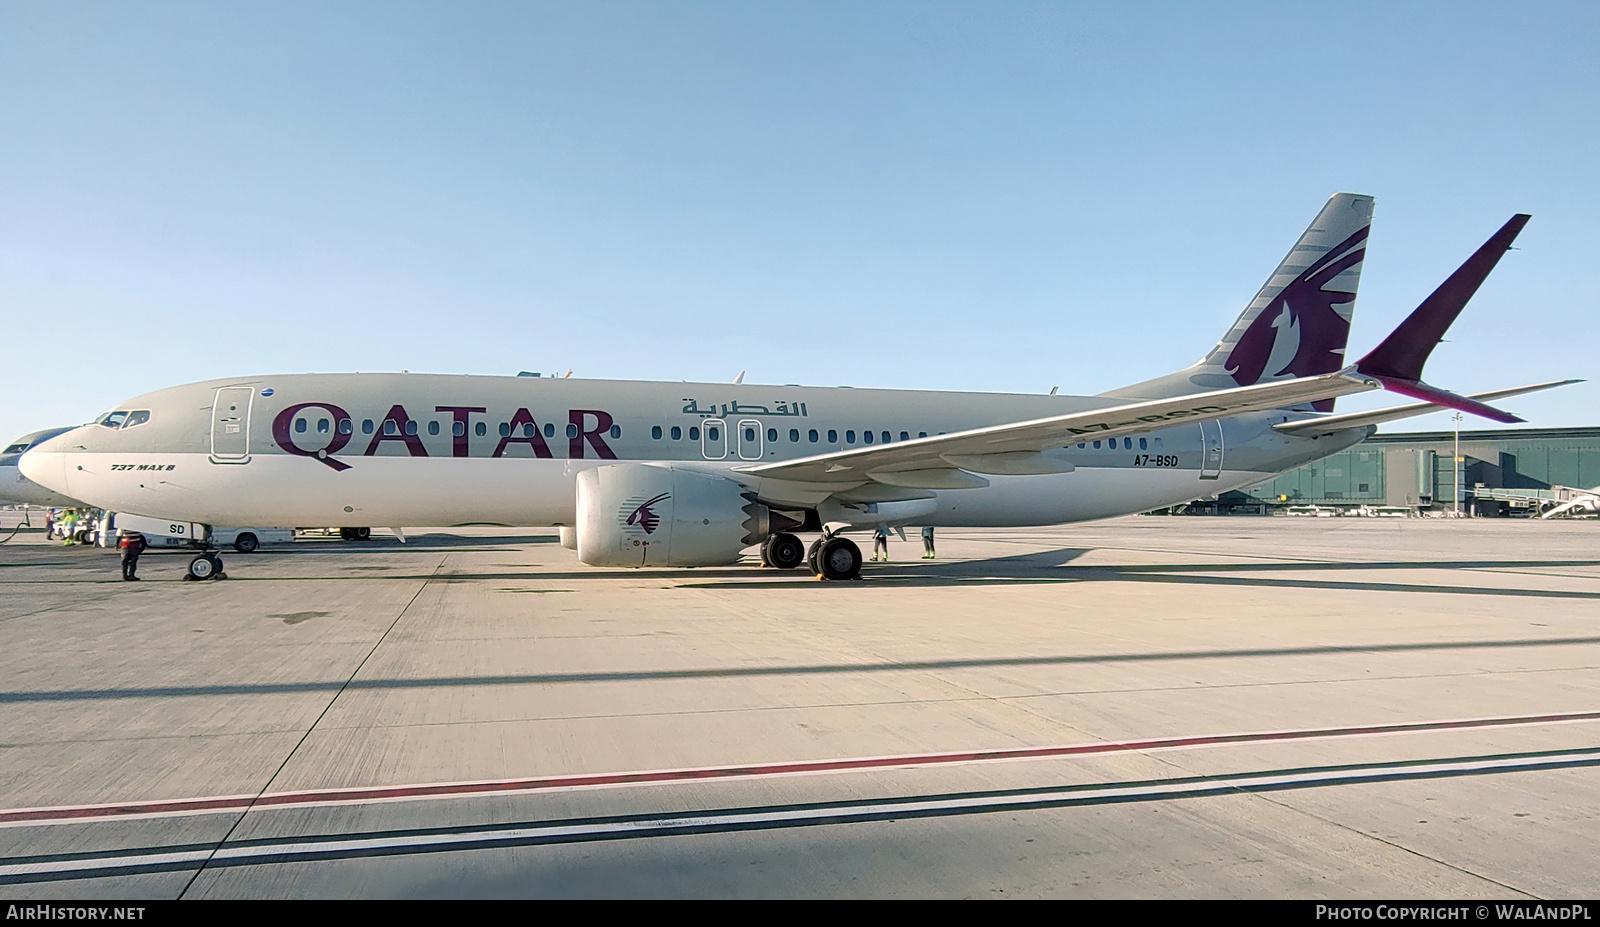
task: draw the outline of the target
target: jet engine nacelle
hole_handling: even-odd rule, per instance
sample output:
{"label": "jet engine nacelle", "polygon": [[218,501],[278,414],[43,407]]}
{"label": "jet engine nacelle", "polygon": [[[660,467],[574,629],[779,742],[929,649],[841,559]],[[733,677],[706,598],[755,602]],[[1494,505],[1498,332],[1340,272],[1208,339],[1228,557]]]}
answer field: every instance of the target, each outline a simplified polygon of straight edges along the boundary
{"label": "jet engine nacelle", "polygon": [[735,480],[669,465],[617,464],[581,471],[577,481],[577,548],[580,561],[595,566],[697,566],[737,563],[743,549],[764,540],[771,524],[771,513]]}

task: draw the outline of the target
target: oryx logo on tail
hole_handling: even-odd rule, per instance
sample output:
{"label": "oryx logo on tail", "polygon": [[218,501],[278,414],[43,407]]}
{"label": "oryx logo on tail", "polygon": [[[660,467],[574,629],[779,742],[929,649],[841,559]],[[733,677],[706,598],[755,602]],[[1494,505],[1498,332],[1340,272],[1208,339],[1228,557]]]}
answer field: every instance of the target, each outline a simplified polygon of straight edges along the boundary
{"label": "oryx logo on tail", "polygon": [[1283,378],[1315,376],[1342,368],[1355,292],[1326,288],[1342,273],[1362,263],[1368,228],[1363,228],[1322,255],[1280,291],[1249,325],[1225,360],[1223,369],[1241,386]]}

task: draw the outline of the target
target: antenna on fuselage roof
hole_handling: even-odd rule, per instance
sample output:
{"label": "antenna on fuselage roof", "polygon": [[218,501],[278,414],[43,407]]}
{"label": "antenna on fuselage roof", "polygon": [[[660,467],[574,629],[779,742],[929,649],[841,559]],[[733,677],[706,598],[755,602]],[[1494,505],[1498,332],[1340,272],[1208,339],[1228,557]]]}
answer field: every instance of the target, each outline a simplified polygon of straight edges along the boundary
{"label": "antenna on fuselage roof", "polygon": [[564,374],[562,378],[570,378],[573,372],[571,368]]}
{"label": "antenna on fuselage roof", "polygon": [[1060,386],[1052,386],[1051,391],[1050,389],[1049,395],[1053,396],[1057,395]]}
{"label": "antenna on fuselage roof", "polygon": [[736,377],[732,380],[732,384],[737,385],[741,384],[746,372],[745,370],[741,370]]}

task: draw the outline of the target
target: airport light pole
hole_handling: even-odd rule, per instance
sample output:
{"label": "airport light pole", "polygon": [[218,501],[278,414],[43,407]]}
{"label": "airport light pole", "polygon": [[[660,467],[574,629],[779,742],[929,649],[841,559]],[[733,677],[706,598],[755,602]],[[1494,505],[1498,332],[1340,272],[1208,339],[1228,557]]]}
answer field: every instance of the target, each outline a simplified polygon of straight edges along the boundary
{"label": "airport light pole", "polygon": [[1462,412],[1456,411],[1453,418],[1455,424],[1454,441],[1454,449],[1452,463],[1454,474],[1454,491],[1453,496],[1456,517],[1461,517],[1462,513],[1461,498],[1462,481],[1461,477],[1462,463],[1459,447],[1459,437],[1460,423],[1462,419]]}

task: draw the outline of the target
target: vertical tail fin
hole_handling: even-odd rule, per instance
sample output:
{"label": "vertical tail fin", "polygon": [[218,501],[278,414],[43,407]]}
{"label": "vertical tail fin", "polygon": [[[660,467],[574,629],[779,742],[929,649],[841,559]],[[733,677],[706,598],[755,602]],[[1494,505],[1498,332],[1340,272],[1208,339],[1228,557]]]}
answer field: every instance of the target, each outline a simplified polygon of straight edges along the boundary
{"label": "vertical tail fin", "polygon": [[[1184,370],[1102,395],[1131,398],[1157,398],[1332,372],[1342,368],[1374,201],[1370,196],[1341,193],[1333,195],[1221,340],[1204,358]],[[1315,404],[1319,411],[1331,411],[1332,399]]]}

